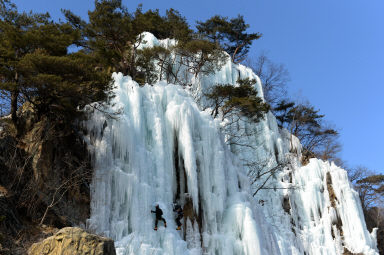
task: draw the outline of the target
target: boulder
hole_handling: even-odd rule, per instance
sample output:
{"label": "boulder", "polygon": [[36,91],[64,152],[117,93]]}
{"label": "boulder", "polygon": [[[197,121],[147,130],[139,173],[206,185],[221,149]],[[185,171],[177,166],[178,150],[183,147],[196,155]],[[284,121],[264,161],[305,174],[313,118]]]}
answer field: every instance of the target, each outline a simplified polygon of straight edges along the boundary
{"label": "boulder", "polygon": [[33,244],[30,248],[28,252],[29,255],[115,255],[115,249],[113,240],[111,239],[88,233],[84,230],[80,228],[74,227],[66,227],[57,232],[56,234],[38,243]]}

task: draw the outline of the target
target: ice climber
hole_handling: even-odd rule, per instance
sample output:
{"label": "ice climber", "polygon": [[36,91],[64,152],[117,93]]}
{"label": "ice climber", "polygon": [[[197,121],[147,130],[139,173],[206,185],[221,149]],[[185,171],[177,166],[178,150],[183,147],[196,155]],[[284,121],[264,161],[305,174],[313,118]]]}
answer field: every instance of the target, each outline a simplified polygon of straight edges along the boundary
{"label": "ice climber", "polygon": [[173,211],[177,213],[176,220],[177,226],[176,230],[180,230],[182,225],[181,221],[180,221],[183,217],[183,212],[182,207],[178,204],[177,203],[174,207]]}
{"label": "ice climber", "polygon": [[159,219],[160,221],[161,219],[164,223],[164,227],[167,227],[166,222],[166,221],[163,217],[162,218],[163,212],[160,208],[158,204],[156,206],[156,210],[154,211],[151,210],[151,213],[155,213],[156,215],[155,226],[154,230],[156,231],[157,229]]}

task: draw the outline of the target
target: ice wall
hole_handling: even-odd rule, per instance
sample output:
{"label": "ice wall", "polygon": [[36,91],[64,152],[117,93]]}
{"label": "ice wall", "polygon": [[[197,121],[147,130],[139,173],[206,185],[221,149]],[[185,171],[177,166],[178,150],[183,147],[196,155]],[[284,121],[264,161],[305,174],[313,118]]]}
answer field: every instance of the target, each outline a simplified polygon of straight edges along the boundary
{"label": "ice wall", "polygon": [[352,188],[348,180],[346,171],[333,164],[316,159],[311,159],[308,165],[291,169],[281,172],[278,177],[269,183],[269,188],[274,186],[275,190],[262,190],[257,194],[256,199],[263,199],[263,209],[266,220],[273,226],[282,254],[319,254],[344,254],[347,250],[355,254],[377,254],[375,231],[371,234],[367,231],[358,195]]}
{"label": "ice wall", "polygon": [[[116,242],[118,254],[280,254],[273,234],[268,231],[268,224],[259,224],[263,221],[250,194],[248,181],[241,165],[230,152],[225,144],[216,124],[209,114],[200,111],[189,95],[181,87],[160,83],[153,86],[141,87],[129,77],[115,74],[116,96],[110,111],[122,111],[118,119],[108,119],[102,113],[94,112],[88,124],[89,133],[87,137],[95,167],[95,174],[92,185],[91,217],[88,223],[89,228],[113,238]],[[183,206],[186,220],[182,231],[176,231],[172,208],[172,204],[177,198]],[[154,231],[154,216],[150,212],[155,203],[159,204],[169,225],[165,229],[160,222],[159,231]]]}
{"label": "ice wall", "polygon": [[[88,222],[88,228],[115,239],[118,254],[341,254],[345,248],[354,253],[377,254],[374,234],[368,233],[357,194],[351,187],[345,171],[332,164],[313,159],[306,167],[300,164],[300,142],[286,131],[278,128],[274,116],[269,113],[259,124],[238,121],[235,126],[227,125],[228,120],[213,120],[208,111],[201,111],[206,105],[201,96],[203,91],[218,83],[235,85],[238,78],[249,78],[257,80],[256,88],[262,97],[261,84],[257,76],[249,69],[240,65],[235,65],[228,61],[218,73],[203,77],[189,77],[192,86],[187,89],[163,82],[154,85],[138,86],[130,77],[114,74],[116,96],[108,112],[122,112],[117,119],[107,118],[105,114],[95,111],[90,114],[90,120],[86,123],[88,132],[85,136],[94,162],[95,172],[92,184],[91,217]],[[282,168],[272,176],[264,175],[250,185],[250,163],[255,163],[260,171],[266,171],[282,163]],[[182,230],[176,232],[172,204],[176,200],[183,205],[185,215]],[[154,216],[150,212],[155,204],[160,204],[169,227],[164,228],[162,222],[157,232],[153,230]],[[147,32],[142,47],[157,45],[168,46],[174,44],[173,40],[158,40]],[[228,145],[228,138],[235,133],[240,134],[236,144],[246,143],[250,146]],[[264,187],[253,197],[254,192],[263,184],[269,178]]]}

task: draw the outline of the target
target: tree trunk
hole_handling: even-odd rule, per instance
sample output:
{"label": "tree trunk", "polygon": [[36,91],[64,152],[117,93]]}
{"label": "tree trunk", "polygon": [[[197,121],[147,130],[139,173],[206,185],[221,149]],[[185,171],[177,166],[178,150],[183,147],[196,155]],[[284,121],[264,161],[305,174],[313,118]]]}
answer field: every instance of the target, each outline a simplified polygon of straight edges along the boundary
{"label": "tree trunk", "polygon": [[19,94],[19,90],[17,89],[16,89],[11,92],[11,113],[12,121],[16,128],[18,126],[17,107],[18,98]]}
{"label": "tree trunk", "polygon": [[18,108],[17,106],[19,94],[19,89],[17,88],[18,82],[18,75],[17,71],[16,71],[14,79],[15,79],[15,89],[11,91],[11,115],[12,121],[17,130],[18,126],[18,121],[17,112]]}

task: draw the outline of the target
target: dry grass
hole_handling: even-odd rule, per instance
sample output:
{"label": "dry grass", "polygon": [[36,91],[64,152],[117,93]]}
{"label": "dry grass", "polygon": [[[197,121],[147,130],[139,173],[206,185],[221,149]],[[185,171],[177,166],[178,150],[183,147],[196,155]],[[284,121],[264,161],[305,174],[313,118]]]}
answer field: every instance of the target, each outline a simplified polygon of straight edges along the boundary
{"label": "dry grass", "polygon": [[352,252],[347,249],[349,248],[344,247],[343,255],[365,255],[362,253],[352,253]]}
{"label": "dry grass", "polygon": [[336,204],[337,198],[332,185],[332,179],[330,173],[331,172],[327,172],[326,177],[327,189],[329,194],[329,198],[331,203],[331,206],[336,209]]}

